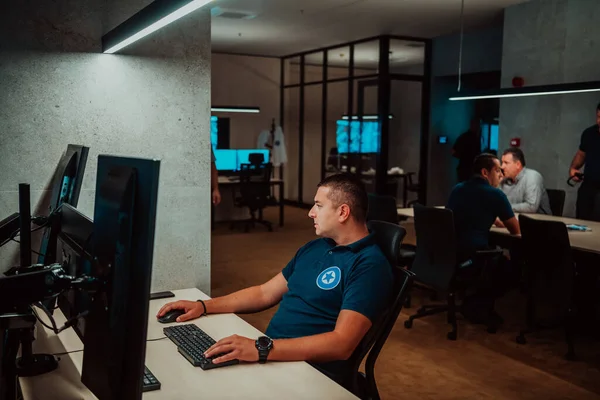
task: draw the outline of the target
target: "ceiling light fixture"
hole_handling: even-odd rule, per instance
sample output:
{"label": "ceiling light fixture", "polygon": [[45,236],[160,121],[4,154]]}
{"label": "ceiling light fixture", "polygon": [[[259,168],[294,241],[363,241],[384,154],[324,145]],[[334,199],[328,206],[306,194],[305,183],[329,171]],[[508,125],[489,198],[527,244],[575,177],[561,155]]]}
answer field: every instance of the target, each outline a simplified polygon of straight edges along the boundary
{"label": "ceiling light fixture", "polygon": [[509,88],[505,88],[493,91],[482,91],[470,93],[458,94],[448,99],[453,101],[464,100],[489,99],[494,98],[504,98],[549,95],[566,94],[593,92],[600,91],[600,81],[594,81],[592,82],[583,82],[545,85],[525,87]]}
{"label": "ceiling light fixture", "polygon": [[260,108],[256,107],[239,107],[231,106],[223,107],[225,106],[220,107],[214,106],[216,107],[211,107],[211,111],[214,112],[219,112],[240,113],[260,113]]}
{"label": "ceiling light fixture", "polygon": [[102,43],[103,53],[108,54],[114,53],[171,23],[196,10],[211,2],[213,0],[155,0],[146,7],[118,26],[106,34],[102,38]]}

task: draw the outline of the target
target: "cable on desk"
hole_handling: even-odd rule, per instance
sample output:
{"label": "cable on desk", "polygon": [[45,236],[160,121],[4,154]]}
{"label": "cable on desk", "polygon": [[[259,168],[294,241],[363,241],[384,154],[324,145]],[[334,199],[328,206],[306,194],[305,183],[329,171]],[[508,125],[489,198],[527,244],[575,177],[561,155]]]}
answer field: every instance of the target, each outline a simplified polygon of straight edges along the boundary
{"label": "cable on desk", "polygon": [[165,336],[162,337],[153,339],[148,339],[147,342],[156,341],[162,340],[168,338]]}

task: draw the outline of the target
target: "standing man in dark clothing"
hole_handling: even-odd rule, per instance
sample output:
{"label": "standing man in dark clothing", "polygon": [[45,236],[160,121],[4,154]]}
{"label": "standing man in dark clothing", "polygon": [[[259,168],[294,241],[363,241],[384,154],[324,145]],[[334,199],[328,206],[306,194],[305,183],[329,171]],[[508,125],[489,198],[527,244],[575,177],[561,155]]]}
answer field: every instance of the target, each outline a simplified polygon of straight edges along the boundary
{"label": "standing man in dark clothing", "polygon": [[467,180],[471,177],[474,158],[481,153],[481,129],[479,119],[473,118],[470,124],[470,129],[459,136],[454,145],[452,150],[453,156],[459,159],[459,163],[457,169],[457,177],[459,183]]}
{"label": "standing man in dark clothing", "polygon": [[576,208],[576,218],[579,219],[600,221],[600,104],[597,105],[596,112],[596,124],[583,131],[578,151],[575,155],[571,164],[569,174],[575,182],[582,180],[575,175],[579,173],[581,168],[585,165],[585,176],[580,188],[579,187]]}

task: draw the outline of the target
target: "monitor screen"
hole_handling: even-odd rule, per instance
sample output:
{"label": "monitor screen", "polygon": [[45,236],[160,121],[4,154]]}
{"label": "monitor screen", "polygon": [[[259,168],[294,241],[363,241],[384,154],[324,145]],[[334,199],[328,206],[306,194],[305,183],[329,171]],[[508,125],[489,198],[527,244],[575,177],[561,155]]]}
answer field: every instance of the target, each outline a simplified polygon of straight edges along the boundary
{"label": "monitor screen", "polygon": [[216,159],[215,164],[218,171],[234,171],[238,169],[237,156],[237,151],[232,149],[225,150],[219,149],[213,151]]}
{"label": "monitor screen", "polygon": [[[380,125],[378,121],[357,121],[337,120],[336,141],[339,154],[346,153],[376,153],[379,151],[380,137]],[[361,130],[362,123],[362,132]]]}
{"label": "monitor screen", "polygon": [[237,150],[238,156],[238,163],[237,170],[241,169],[240,165],[242,164],[246,164],[250,163],[249,159],[249,155],[252,153],[262,153],[264,157],[264,163],[268,163],[269,161],[269,150],[267,149],[239,149]]}

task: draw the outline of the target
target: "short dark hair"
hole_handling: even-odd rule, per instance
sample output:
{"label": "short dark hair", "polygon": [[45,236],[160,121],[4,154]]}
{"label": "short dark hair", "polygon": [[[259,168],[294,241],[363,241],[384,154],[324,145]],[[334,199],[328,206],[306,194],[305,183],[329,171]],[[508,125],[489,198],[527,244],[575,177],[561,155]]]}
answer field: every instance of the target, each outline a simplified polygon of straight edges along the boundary
{"label": "short dark hair", "polygon": [[511,154],[513,158],[514,161],[520,161],[520,162],[524,168],[526,165],[525,157],[523,152],[520,148],[514,147],[510,147],[503,152],[503,155]]}
{"label": "short dark hair", "polygon": [[600,111],[600,103],[598,103],[596,110],[596,111]]}
{"label": "short dark hair", "polygon": [[481,170],[484,169],[490,171],[494,168],[495,164],[495,160],[498,160],[498,157],[492,154],[488,153],[482,153],[476,157],[473,163],[473,173],[481,176]]}
{"label": "short dark hair", "polygon": [[368,203],[368,196],[364,184],[359,178],[352,174],[346,173],[331,175],[320,182],[316,187],[328,187],[330,191],[328,198],[333,202],[336,207],[346,203],[350,208],[351,215],[359,222],[365,222],[367,213]]}

